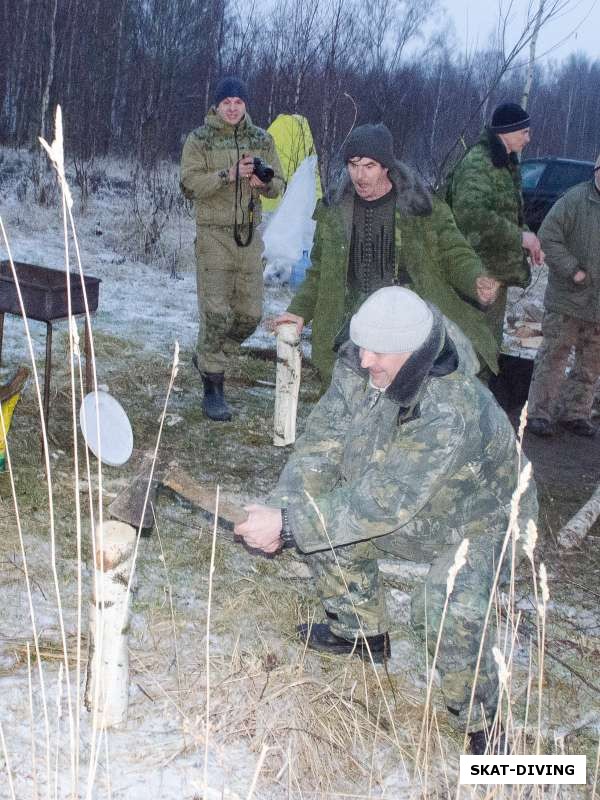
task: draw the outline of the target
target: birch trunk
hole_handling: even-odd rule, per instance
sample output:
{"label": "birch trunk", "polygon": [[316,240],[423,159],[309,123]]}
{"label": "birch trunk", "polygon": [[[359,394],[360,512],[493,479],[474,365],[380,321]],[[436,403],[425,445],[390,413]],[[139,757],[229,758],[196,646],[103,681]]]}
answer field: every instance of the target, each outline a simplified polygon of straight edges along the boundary
{"label": "birch trunk", "polygon": [[560,546],[568,549],[573,548],[580,544],[585,538],[589,531],[600,515],[600,486],[598,486],[590,499],[566,524],[558,533],[558,542]]}
{"label": "birch trunk", "polygon": [[116,521],[107,521],[97,528],[96,539],[94,596],[90,606],[89,646],[85,701],[86,708],[93,713],[93,724],[98,729],[124,725],[127,718],[129,682],[128,641],[129,595],[127,591],[132,567],[136,540],[136,531],[132,526]]}
{"label": "birch trunk", "polygon": [[294,442],[296,437],[296,418],[301,369],[300,340],[295,324],[284,324],[279,326],[277,336],[277,356],[276,389],[274,421],[274,436],[273,441],[275,446],[285,446]]}
{"label": "birch trunk", "polygon": [[521,105],[525,110],[528,104],[533,78],[534,69],[538,36],[541,26],[543,13],[546,0],[540,0],[535,20],[534,27],[530,43],[530,47],[525,84],[521,101]]}
{"label": "birch trunk", "polygon": [[41,115],[40,136],[46,139],[45,127],[45,123],[49,104],[50,92],[53,80],[55,66],[56,46],[56,21],[58,0],[55,0],[53,9],[50,33],[50,51],[47,77],[42,97]]}

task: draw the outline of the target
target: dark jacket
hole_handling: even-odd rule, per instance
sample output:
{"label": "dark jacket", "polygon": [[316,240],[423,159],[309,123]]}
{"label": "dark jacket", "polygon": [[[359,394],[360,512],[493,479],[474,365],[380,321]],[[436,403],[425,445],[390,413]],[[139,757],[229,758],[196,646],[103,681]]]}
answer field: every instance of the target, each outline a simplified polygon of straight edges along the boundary
{"label": "dark jacket", "polygon": [[[545,218],[538,234],[544,251],[549,272],[544,304],[547,310],[565,314],[584,320],[596,323],[600,322],[600,195],[593,181],[588,181],[572,188],[556,202]],[[580,284],[575,283],[572,279],[577,270],[586,271],[586,279]]]}
{"label": "dark jacket", "polygon": [[[432,197],[419,177],[403,163],[398,162],[389,175],[396,189],[396,264],[402,266],[410,276],[410,287],[423,298],[435,304],[449,318],[461,327],[482,359],[493,371],[497,372],[496,345],[482,312],[463,298],[476,299],[475,279],[485,273],[481,263],[456,226],[451,210],[444,202]],[[331,376],[335,356],[333,345],[346,320],[347,275],[355,192],[346,170],[332,201],[322,203],[316,213],[317,228],[311,267],[304,282],[287,310],[313,323],[312,345],[314,362],[326,388]]]}

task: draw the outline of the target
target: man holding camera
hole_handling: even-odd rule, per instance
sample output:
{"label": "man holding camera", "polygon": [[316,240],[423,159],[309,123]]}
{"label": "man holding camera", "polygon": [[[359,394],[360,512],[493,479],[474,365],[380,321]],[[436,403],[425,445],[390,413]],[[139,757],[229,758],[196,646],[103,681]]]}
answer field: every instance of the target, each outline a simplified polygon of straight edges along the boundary
{"label": "man holding camera", "polygon": [[282,174],[273,139],[267,132],[253,124],[247,111],[248,91],[246,84],[237,77],[225,77],[217,84],[213,104],[206,115],[205,124],[189,134],[184,145],[181,164],[181,188],[187,198],[195,201],[197,232],[195,248],[197,266],[197,283],[199,318],[199,333],[196,353],[191,360],[201,373],[204,388],[203,411],[211,420],[221,421],[231,420],[231,412],[224,398],[224,375],[229,356],[256,328],[262,313],[262,240],[256,229],[261,220],[261,195],[276,198],[283,188]]}

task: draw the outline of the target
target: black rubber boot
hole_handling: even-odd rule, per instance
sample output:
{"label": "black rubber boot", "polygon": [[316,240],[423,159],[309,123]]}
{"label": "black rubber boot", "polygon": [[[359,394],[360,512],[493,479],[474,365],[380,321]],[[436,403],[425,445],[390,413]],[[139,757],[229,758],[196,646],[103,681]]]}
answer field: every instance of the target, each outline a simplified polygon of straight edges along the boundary
{"label": "black rubber boot", "polygon": [[530,417],[527,422],[526,431],[540,437],[549,437],[554,435],[555,431],[554,425],[548,420],[544,418],[534,417]]}
{"label": "black rubber boot", "polygon": [[578,436],[587,437],[592,437],[596,435],[596,429],[590,421],[584,418],[575,418],[577,419],[563,420],[562,419],[561,424],[565,429]]}
{"label": "black rubber boot", "polygon": [[232,414],[224,398],[224,373],[201,373],[204,389],[204,396],[202,402],[202,408],[207,417],[214,421],[228,421],[232,419]]}
{"label": "black rubber boot", "polygon": [[383,663],[390,655],[390,646],[389,637],[387,633],[377,635],[364,638],[359,636],[354,642],[334,635],[327,624],[307,624],[298,625],[297,630],[302,641],[306,642],[311,649],[333,654],[346,655],[354,653],[366,661],[370,661],[369,650],[375,663]]}
{"label": "black rubber boot", "polygon": [[498,729],[495,725],[493,729],[490,733],[483,730],[468,733],[469,741],[469,750],[474,755],[485,755],[486,753],[490,755],[499,754],[501,755],[505,753],[506,745],[506,736],[501,725]]}

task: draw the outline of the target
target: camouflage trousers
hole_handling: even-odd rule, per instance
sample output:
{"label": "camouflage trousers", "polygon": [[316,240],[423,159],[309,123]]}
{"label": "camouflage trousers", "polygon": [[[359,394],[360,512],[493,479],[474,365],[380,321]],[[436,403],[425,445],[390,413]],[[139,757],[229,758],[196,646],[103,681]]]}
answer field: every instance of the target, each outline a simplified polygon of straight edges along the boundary
{"label": "camouflage trousers", "polygon": [[[555,312],[545,312],[542,324],[543,341],[536,358],[528,400],[528,416],[549,420],[558,419],[589,419],[594,397],[594,386],[600,375],[600,325]],[[564,375],[573,349],[574,358],[569,374]]]}
{"label": "camouflage trousers", "polygon": [[[494,717],[498,700],[498,676],[491,648],[495,641],[495,628],[491,622],[484,631],[485,617],[503,538],[498,532],[493,536],[485,534],[471,538],[466,563],[458,573],[444,618],[436,666],[441,678],[441,688],[449,713],[449,721],[460,729],[465,730],[481,640],[485,636],[470,719],[470,730],[482,728],[484,716],[489,723]],[[340,547],[333,551],[321,551],[305,557],[316,579],[317,590],[333,633],[351,641],[358,635],[371,636],[394,628],[394,620],[386,620],[383,581],[377,565],[383,553],[371,540]],[[446,595],[448,572],[454,561],[457,546],[449,546],[434,560],[424,581],[412,589],[410,619],[411,627],[427,645],[430,656],[434,653],[441,625]]]}
{"label": "camouflage trousers", "polygon": [[213,373],[224,373],[230,355],[238,350],[240,344],[253,333],[261,318],[262,306],[263,278],[262,255],[263,245],[260,235],[255,230],[252,242],[245,248],[236,245],[231,227],[198,227],[196,240],[197,284],[199,327],[197,346],[198,363],[202,371]]}

